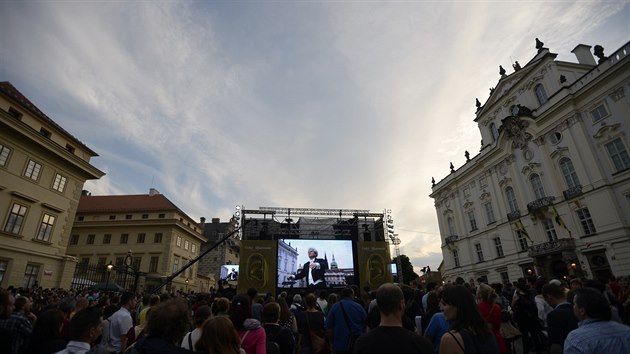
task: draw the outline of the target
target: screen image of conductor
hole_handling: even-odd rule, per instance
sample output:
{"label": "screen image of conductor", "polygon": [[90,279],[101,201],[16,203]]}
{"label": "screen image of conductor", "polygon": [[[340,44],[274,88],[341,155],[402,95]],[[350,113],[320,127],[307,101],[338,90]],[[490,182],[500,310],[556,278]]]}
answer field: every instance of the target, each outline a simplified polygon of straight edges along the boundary
{"label": "screen image of conductor", "polygon": [[320,288],[344,286],[354,277],[354,262],[352,244],[350,240],[283,239],[278,241],[278,287],[293,288]]}

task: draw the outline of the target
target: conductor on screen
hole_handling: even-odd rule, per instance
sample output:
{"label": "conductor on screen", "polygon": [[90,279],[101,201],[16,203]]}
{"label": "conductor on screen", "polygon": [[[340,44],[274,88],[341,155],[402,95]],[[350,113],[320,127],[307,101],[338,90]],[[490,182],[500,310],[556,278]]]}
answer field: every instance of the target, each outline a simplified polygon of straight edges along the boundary
{"label": "conductor on screen", "polygon": [[309,248],[308,253],[309,261],[305,263],[302,269],[294,276],[289,277],[290,280],[296,279],[300,279],[305,278],[307,282],[307,286],[313,288],[326,288],[325,271],[328,270],[328,264],[325,259],[317,258],[319,252],[314,248]]}

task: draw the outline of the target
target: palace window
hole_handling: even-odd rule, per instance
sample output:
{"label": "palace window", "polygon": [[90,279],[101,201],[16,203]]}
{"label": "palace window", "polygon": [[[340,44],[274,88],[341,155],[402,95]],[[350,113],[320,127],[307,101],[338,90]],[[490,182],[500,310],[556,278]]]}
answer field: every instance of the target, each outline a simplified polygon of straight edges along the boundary
{"label": "palace window", "polygon": [[560,167],[566,183],[568,188],[572,188],[578,186],[580,183],[571,160],[570,158],[564,157],[559,162]]}
{"label": "palace window", "polygon": [[162,243],[162,238],[163,234],[161,233],[155,233],[154,238],[154,243]]}
{"label": "palace window", "polygon": [[145,238],[146,234],[144,233],[139,233],[137,236],[137,243],[140,244],[145,243]]}
{"label": "palace window", "polygon": [[478,260],[479,263],[484,262],[484,257],[482,248],[480,243],[476,243],[475,246],[475,248]]}
{"label": "palace window", "polygon": [[528,247],[528,241],[526,237],[521,230],[516,230],[517,238],[518,243],[520,248],[520,251],[527,251]]}
{"label": "palace window", "polygon": [[601,104],[592,110],[590,112],[592,118],[592,122],[594,123],[607,116],[608,116],[608,113],[604,104]]}
{"label": "palace window", "polygon": [[63,192],[64,190],[67,179],[67,178],[57,173],[54,180],[52,188],[60,192]]}
{"label": "palace window", "polygon": [[90,245],[94,244],[95,240],[95,234],[89,234],[87,240],[87,244]]}
{"label": "palace window", "polygon": [[546,195],[545,194],[541,178],[538,174],[532,174],[530,178],[530,182],[536,199],[540,199],[544,197]]}
{"label": "palace window", "polygon": [[472,210],[470,210],[467,215],[469,220],[471,231],[475,231],[478,229],[477,224],[475,217],[474,211]]}
{"label": "palace window", "polygon": [[519,210],[518,205],[514,191],[512,187],[507,187],[505,190],[505,194],[507,199],[509,208],[510,208],[510,212],[515,212]]}
{"label": "palace window", "polygon": [[71,235],[69,243],[71,245],[76,245],[78,244],[79,236],[78,234],[73,234],[75,235]]}
{"label": "palace window", "polygon": [[38,163],[32,160],[29,160],[27,167],[24,173],[24,176],[29,178],[33,180],[37,180],[42,166]]}
{"label": "palace window", "polygon": [[448,217],[447,219],[447,223],[449,232],[449,236],[454,235],[456,235],[456,233],[453,219],[452,217]]}
{"label": "palace window", "polygon": [[21,227],[24,221],[25,215],[27,211],[27,207],[16,203],[14,203],[4,228],[4,231],[16,234],[20,234]]}
{"label": "palace window", "polygon": [[502,250],[502,245],[500,237],[496,237],[495,239],[494,237],[494,242],[497,253],[497,257],[503,257],[504,255],[503,248]]}
{"label": "palace window", "polygon": [[149,271],[150,272],[154,273],[157,272],[159,259],[159,256],[152,256],[150,260]]}
{"label": "palace window", "polygon": [[596,231],[595,226],[589,211],[587,207],[577,209],[576,212],[582,226],[584,233],[584,235],[590,235],[595,233]]}
{"label": "palace window", "polygon": [[40,267],[39,265],[31,264],[27,264],[22,285],[23,288],[29,289],[33,287],[37,281],[37,280],[39,273]]}
{"label": "palace window", "polygon": [[129,235],[125,233],[126,234],[121,234],[120,243],[123,244],[127,244],[128,242],[128,237]]}
{"label": "palace window", "polygon": [[1,144],[0,145],[0,166],[5,166],[9,156],[11,149]]}
{"label": "palace window", "polygon": [[545,89],[543,85],[541,84],[537,84],[539,85],[536,85],[534,90],[538,101],[540,105],[541,105],[545,104],[548,100],[548,97]]}
{"label": "palace window", "polygon": [[452,252],[453,256],[453,260],[455,265],[455,267],[460,267],[460,262],[458,252],[458,250],[453,250]]}
{"label": "palace window", "polygon": [[109,234],[104,234],[103,240],[103,244],[110,244],[111,242],[111,236],[113,235]]}
{"label": "palace window", "polygon": [[543,225],[544,229],[549,241],[554,241],[558,239],[557,234],[554,227],[553,221],[551,219],[547,219],[543,221]]}
{"label": "palace window", "polygon": [[488,224],[491,224],[495,222],[496,221],[495,218],[493,210],[492,203],[490,202],[488,202],[484,204],[484,206],[486,213]]}
{"label": "palace window", "polygon": [[607,150],[610,157],[613,162],[616,172],[624,170],[630,167],[630,158],[621,138],[618,138],[605,145]]}

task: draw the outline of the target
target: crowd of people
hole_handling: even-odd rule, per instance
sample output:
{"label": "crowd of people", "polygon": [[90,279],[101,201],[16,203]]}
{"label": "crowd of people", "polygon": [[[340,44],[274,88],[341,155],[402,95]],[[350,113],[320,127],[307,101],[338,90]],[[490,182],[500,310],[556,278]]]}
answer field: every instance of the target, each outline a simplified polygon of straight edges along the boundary
{"label": "crowd of people", "polygon": [[454,284],[383,284],[377,289],[362,289],[354,285],[335,292],[328,289],[315,289],[302,293],[259,294],[253,287],[242,294],[232,288],[222,289],[206,294],[183,293],[141,294],[81,290],[0,288],[0,353],[15,354],[110,354],[114,353],[145,354],[189,353],[194,352],[213,354],[361,354],[384,353],[458,354],[479,353],[496,354],[561,353],[630,353],[630,283],[612,278],[605,285],[597,280],[573,279],[567,283],[559,279],[546,280],[539,277],[503,284],[487,284],[482,279],[466,282],[459,277]]}

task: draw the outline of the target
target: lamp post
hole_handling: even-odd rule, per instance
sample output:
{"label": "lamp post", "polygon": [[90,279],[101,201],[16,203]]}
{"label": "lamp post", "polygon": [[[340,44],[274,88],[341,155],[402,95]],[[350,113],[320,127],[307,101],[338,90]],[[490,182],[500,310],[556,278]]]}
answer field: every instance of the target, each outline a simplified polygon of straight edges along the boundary
{"label": "lamp post", "polygon": [[112,261],[110,261],[109,264],[108,263],[106,267],[107,273],[107,279],[106,284],[105,291],[108,291],[108,288],[111,272],[113,270],[114,266],[112,263]]}
{"label": "lamp post", "polygon": [[188,292],[188,288],[189,280],[187,277],[185,280],[186,287],[185,291],[187,295]]}

